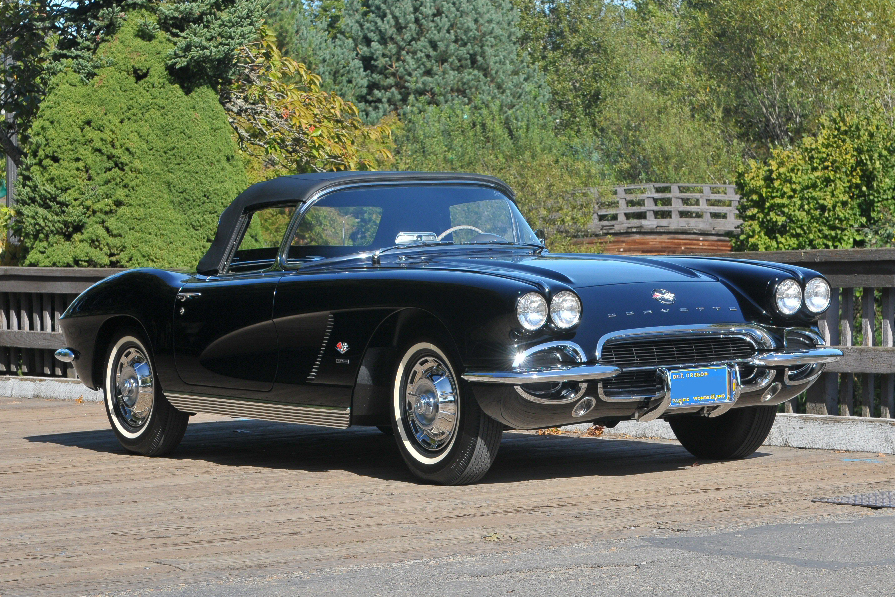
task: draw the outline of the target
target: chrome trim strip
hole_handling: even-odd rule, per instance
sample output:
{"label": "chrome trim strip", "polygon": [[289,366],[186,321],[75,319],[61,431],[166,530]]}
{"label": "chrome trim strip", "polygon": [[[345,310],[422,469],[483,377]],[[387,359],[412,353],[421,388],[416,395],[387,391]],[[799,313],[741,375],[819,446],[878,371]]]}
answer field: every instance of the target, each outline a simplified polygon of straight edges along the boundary
{"label": "chrome trim strip", "polygon": [[73,349],[67,348],[61,348],[56,350],[54,354],[55,358],[61,362],[70,363],[78,359],[79,353]]}
{"label": "chrome trim strip", "polygon": [[786,352],[782,351],[763,354],[753,358],[750,362],[752,365],[764,367],[789,367],[799,365],[833,362],[843,356],[842,351],[834,348],[814,348],[816,349]]}
{"label": "chrome trim strip", "polygon": [[615,366],[595,365],[580,365],[560,369],[538,370],[483,371],[469,370],[461,376],[466,381],[476,383],[489,383],[512,384],[516,385],[532,383],[574,381],[591,381],[612,377],[619,374],[621,370]]}
{"label": "chrome trim strip", "polygon": [[199,412],[282,422],[340,428],[347,428],[350,424],[350,408],[260,402],[236,398],[225,398],[179,394],[165,394],[168,401],[177,409],[186,412]]}
{"label": "chrome trim strip", "polygon": [[765,330],[758,326],[745,324],[703,324],[694,326],[688,325],[655,327],[647,328],[634,328],[608,333],[601,337],[597,344],[596,357],[600,361],[604,346],[607,342],[622,339],[629,339],[653,336],[671,337],[700,335],[725,337],[732,336],[749,339],[757,348],[774,349],[775,345],[772,338]]}

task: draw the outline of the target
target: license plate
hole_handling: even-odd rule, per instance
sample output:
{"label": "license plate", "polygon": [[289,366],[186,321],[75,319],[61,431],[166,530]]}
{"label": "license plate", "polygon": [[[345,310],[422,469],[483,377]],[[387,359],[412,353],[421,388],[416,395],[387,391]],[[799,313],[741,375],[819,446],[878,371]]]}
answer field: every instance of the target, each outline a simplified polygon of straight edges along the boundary
{"label": "license plate", "polygon": [[684,369],[667,371],[670,396],[669,408],[676,408],[710,406],[731,402],[737,389],[736,369],[724,366]]}

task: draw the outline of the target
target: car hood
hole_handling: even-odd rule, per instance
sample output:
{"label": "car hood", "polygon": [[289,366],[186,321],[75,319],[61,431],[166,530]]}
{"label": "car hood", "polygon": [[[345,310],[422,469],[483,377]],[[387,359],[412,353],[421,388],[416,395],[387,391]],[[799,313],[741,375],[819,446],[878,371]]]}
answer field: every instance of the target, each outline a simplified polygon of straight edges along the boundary
{"label": "car hood", "polygon": [[717,281],[715,277],[681,266],[667,263],[645,257],[626,257],[622,256],[553,254],[541,255],[517,255],[495,252],[461,258],[453,256],[434,259],[426,263],[430,267],[456,267],[468,271],[476,271],[487,274],[510,276],[534,281],[538,278],[553,280],[579,289],[583,288],[621,284],[693,282],[706,282]]}

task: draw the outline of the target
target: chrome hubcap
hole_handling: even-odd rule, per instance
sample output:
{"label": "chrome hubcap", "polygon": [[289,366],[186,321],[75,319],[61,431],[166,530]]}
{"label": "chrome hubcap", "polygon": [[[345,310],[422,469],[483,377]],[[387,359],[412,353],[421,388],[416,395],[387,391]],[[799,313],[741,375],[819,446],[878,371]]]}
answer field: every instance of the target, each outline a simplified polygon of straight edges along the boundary
{"label": "chrome hubcap", "polygon": [[424,356],[410,369],[406,379],[402,416],[410,431],[410,435],[422,449],[429,451],[438,451],[449,445],[456,432],[458,421],[458,410],[456,386],[450,371],[442,361],[433,356]]}
{"label": "chrome hubcap", "polygon": [[121,421],[134,429],[139,429],[145,425],[150,416],[154,400],[154,389],[152,372],[146,355],[138,348],[130,347],[123,352],[116,365],[114,385],[115,394],[114,401],[116,413]]}

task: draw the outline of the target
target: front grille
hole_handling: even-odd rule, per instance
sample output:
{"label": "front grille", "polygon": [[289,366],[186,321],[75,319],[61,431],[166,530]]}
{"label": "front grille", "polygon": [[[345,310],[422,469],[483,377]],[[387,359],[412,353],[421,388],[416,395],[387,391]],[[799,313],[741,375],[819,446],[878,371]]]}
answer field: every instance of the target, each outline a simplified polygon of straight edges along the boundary
{"label": "front grille", "polygon": [[[696,337],[683,337],[609,341],[602,349],[600,363],[616,365],[622,368],[649,367],[668,367],[739,361],[748,359],[756,354],[756,349],[752,343],[741,337],[700,336]],[[608,397],[653,396],[663,393],[664,383],[655,368],[646,370],[626,371],[602,383],[602,392]]]}
{"label": "front grille", "polygon": [[621,340],[608,342],[602,349],[601,362],[618,366],[622,368],[631,367],[661,367],[688,364],[704,364],[716,362],[729,362],[747,359],[755,355],[756,349],[752,343],[742,337],[725,337],[699,336],[655,339]]}

